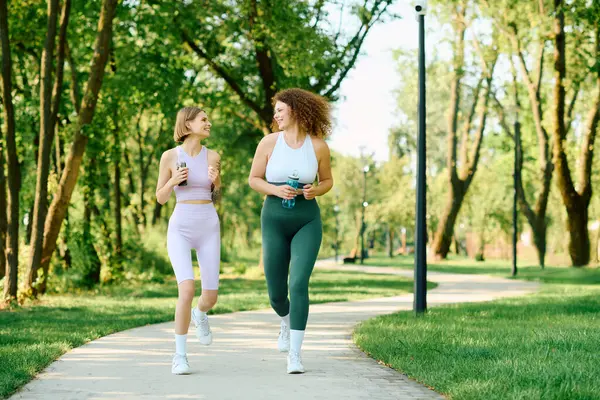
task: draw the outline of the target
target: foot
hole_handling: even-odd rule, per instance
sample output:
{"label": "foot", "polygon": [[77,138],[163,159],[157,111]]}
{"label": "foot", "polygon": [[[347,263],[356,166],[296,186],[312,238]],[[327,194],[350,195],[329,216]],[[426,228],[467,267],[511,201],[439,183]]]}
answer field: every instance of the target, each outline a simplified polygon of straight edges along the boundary
{"label": "foot", "polygon": [[196,335],[199,341],[203,345],[210,345],[212,342],[212,334],[208,320],[208,316],[201,317],[200,312],[197,308],[194,308],[192,312],[192,320],[196,328]]}
{"label": "foot", "polygon": [[288,354],[287,361],[287,373],[290,374],[301,374],[305,372],[299,353],[298,353],[294,351],[290,351]]}
{"label": "foot", "polygon": [[281,326],[279,335],[278,340],[278,350],[281,352],[288,352],[290,348],[290,330],[288,326],[282,321],[281,322]]}
{"label": "foot", "polygon": [[191,370],[186,356],[185,355],[175,354],[173,358],[172,365],[172,373],[176,375],[185,375],[190,374]]}

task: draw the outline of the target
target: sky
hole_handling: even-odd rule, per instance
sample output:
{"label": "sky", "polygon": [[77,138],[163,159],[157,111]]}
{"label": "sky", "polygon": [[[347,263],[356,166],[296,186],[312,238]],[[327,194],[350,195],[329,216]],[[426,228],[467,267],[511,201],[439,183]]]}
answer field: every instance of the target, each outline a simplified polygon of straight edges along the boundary
{"label": "sky", "polygon": [[373,153],[376,161],[386,161],[388,157],[387,139],[389,131],[399,120],[395,97],[393,92],[400,84],[392,52],[396,49],[418,49],[418,24],[408,0],[402,0],[394,4],[391,10],[403,18],[379,23],[373,27],[363,44],[362,54],[358,59],[354,68],[340,86],[340,99],[334,107],[335,127],[329,143],[332,149],[346,155],[360,156],[362,150],[366,154]]}

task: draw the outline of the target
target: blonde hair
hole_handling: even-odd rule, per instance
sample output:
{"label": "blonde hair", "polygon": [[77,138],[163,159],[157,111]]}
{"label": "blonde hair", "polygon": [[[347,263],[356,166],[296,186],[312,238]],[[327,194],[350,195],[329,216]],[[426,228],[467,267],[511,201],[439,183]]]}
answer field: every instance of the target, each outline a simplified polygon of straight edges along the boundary
{"label": "blonde hair", "polygon": [[185,139],[191,132],[186,125],[186,122],[194,120],[203,110],[197,107],[184,107],[178,111],[174,131],[174,141],[180,143],[184,141]]}

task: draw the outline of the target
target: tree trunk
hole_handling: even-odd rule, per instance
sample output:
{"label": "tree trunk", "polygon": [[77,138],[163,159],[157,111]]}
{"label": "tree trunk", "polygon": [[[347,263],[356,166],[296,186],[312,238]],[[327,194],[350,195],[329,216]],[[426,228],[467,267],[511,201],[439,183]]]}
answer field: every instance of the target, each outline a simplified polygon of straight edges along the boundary
{"label": "tree trunk", "polygon": [[140,113],[140,119],[138,119],[137,128],[138,150],[138,165],[140,173],[139,176],[139,180],[140,184],[139,188],[140,192],[139,195],[140,199],[139,210],[139,220],[141,220],[142,226],[145,228],[147,224],[145,210],[145,184],[147,177],[147,170],[143,167],[145,167],[144,155],[144,136],[141,132],[141,128],[139,124],[141,117]]}
{"label": "tree trunk", "polygon": [[573,266],[584,266],[590,263],[590,240],[588,228],[588,207],[582,204],[574,210],[568,211],[567,227],[570,235],[570,239],[568,248]]}
{"label": "tree trunk", "polygon": [[[38,280],[37,275],[42,255],[44,228],[44,222],[47,214],[48,196],[48,178],[50,166],[50,158],[56,125],[56,121],[62,92],[66,37],[70,11],[70,0],[65,0],[62,8],[57,59],[57,68],[53,91],[52,88],[52,78],[53,56],[57,26],[58,0],[48,0],[48,24],[46,42],[42,56],[41,69],[40,102],[40,146],[38,154],[36,189],[32,219],[30,262],[26,279],[26,288],[32,289],[32,294],[36,295],[36,289],[33,284]],[[48,271],[44,271],[44,280],[47,279]]]}
{"label": "tree trunk", "polygon": [[[458,142],[458,123],[460,112],[460,95],[462,91],[461,81],[464,75],[465,53],[464,41],[466,28],[465,19],[466,9],[464,6],[455,17],[454,25],[455,33],[454,55],[452,79],[450,85],[450,99],[447,125],[448,139],[448,148],[447,165],[449,177],[450,190],[447,204],[438,225],[432,245],[432,251],[436,258],[445,259],[450,250],[453,237],[455,223],[463,201],[477,169],[482,141],[487,119],[487,107],[490,95],[492,79],[497,58],[492,61],[490,66],[483,56],[481,56],[482,72],[479,82],[474,90],[473,102],[468,113],[466,113],[462,135],[460,162],[460,170],[458,170],[457,146]],[[478,119],[479,124],[475,133],[472,147],[470,153],[468,140],[472,129],[473,119],[479,106]],[[479,96],[485,80],[486,84],[484,95]]]}
{"label": "tree trunk", "polygon": [[[592,193],[591,178],[594,143],[600,117],[600,69],[596,71],[597,92],[591,107],[585,127],[580,157],[581,165],[578,187],[576,190],[571,174],[564,145],[566,141],[565,106],[566,54],[565,19],[564,10],[565,5],[563,0],[554,0],[555,9],[553,26],[555,43],[554,58],[554,96],[553,121],[554,153],[558,185],[568,216],[567,227],[570,235],[568,247],[572,265],[578,267],[587,265],[590,260],[590,241],[587,227],[588,219],[588,209]],[[597,22],[595,36],[596,41],[595,58],[600,57],[600,26]]]}
{"label": "tree trunk", "polygon": [[[128,180],[128,189],[126,198],[128,206],[132,206],[131,198],[135,193],[135,181],[133,177],[133,167],[130,161],[127,149],[123,152],[123,158],[126,165],[126,169]],[[133,212],[129,214],[132,216],[133,221],[133,225],[139,234],[139,217],[138,215],[139,213],[136,207]]]}
{"label": "tree trunk", "polygon": [[390,226],[388,226],[388,239],[389,243],[388,250],[388,254],[390,258],[393,258],[394,254],[394,231],[392,227]]}
{"label": "tree trunk", "polygon": [[6,262],[5,247],[7,224],[6,183],[4,168],[5,161],[4,158],[4,147],[1,140],[0,143],[0,280],[5,276],[6,266]]}
{"label": "tree trunk", "polygon": [[35,266],[39,265],[43,240],[43,225],[47,209],[48,181],[50,155],[54,130],[54,125],[51,120],[53,59],[56,37],[59,0],[48,0],[47,9],[47,33],[41,61],[40,108],[40,142],[37,160],[37,175],[33,211],[30,217],[32,228],[31,232],[30,263],[26,279],[26,288],[33,288],[33,282],[37,280],[37,270]]}
{"label": "tree trunk", "polygon": [[60,135],[58,133],[58,129],[59,125],[57,122],[56,127],[55,138],[54,147],[55,153],[54,151],[55,167],[55,172],[57,176],[61,176],[62,166],[62,155],[60,139]]}
{"label": "tree trunk", "polygon": [[[64,228],[61,237],[61,242],[59,248],[59,254],[63,261],[66,270],[70,269],[72,265],[72,261],[70,251],[68,247],[69,229],[69,216],[68,209],[65,218],[65,223]],[[63,167],[62,163],[63,153],[59,133],[58,135],[59,124],[57,120],[54,145],[55,147],[54,157],[55,161],[55,172],[57,176],[61,175]]]}
{"label": "tree trunk", "polygon": [[438,259],[445,259],[450,250],[450,248],[454,234],[454,226],[466,193],[461,188],[462,184],[457,182],[449,192],[447,203],[439,223],[432,246],[433,252]]}
{"label": "tree trunk", "polygon": [[28,211],[27,216],[27,220],[25,240],[25,244],[28,245],[31,243],[32,233],[32,228],[33,224],[32,222],[34,210],[34,204],[32,203]]}
{"label": "tree trunk", "polygon": [[537,224],[533,224],[531,225],[534,238],[534,245],[535,245],[539,263],[541,268],[544,269],[545,267],[546,243],[546,236],[547,224],[545,220],[538,220]]}
{"label": "tree trunk", "polygon": [[103,0],[98,26],[98,31],[95,46],[95,51],[90,69],[90,74],[80,110],[77,127],[74,134],[74,140],[66,160],[62,176],[53,200],[50,206],[46,220],[41,265],[44,271],[48,270],[52,254],[55,250],[60,229],[65,216],[68,205],[77,180],[82,159],[88,139],[85,132],[86,128],[91,122],[93,118],[100,89],[102,85],[112,34],[112,29],[117,0]]}
{"label": "tree trunk", "polygon": [[162,206],[160,203],[156,202],[155,203],[153,213],[152,221],[152,225],[155,226],[161,216]]}
{"label": "tree trunk", "polygon": [[120,184],[121,176],[121,168],[120,166],[121,152],[118,121],[118,106],[114,113],[114,122],[115,126],[113,131],[115,151],[114,164],[114,199],[115,203],[114,208],[114,212],[116,232],[116,239],[115,252],[119,270],[122,262],[122,248],[123,244],[122,233],[121,196],[121,188]]}
{"label": "tree trunk", "polygon": [[[546,214],[554,167],[550,154],[549,138],[546,130],[543,125],[543,112],[541,94],[542,71],[544,63],[545,40],[542,41],[536,62],[537,68],[536,75],[532,78],[526,64],[518,36],[517,27],[513,25],[511,39],[514,49],[517,54],[521,73],[525,81],[538,141],[539,161],[542,185],[537,194],[534,208],[528,203],[522,181],[523,154],[520,130],[519,111],[515,117],[514,137],[517,154],[519,158],[517,162],[517,195],[520,208],[532,229],[534,237],[534,243],[538,256],[539,263],[541,268],[545,268],[546,236],[547,225]],[[520,110],[520,102],[518,93],[517,74],[514,65],[511,60],[511,65],[513,73],[513,94],[515,101],[516,109]]]}
{"label": "tree trunk", "polygon": [[[88,270],[85,271],[84,280],[87,286],[91,287],[100,282],[101,264],[99,257],[93,244],[92,229],[92,221],[93,207],[92,200],[94,191],[94,187],[87,187],[84,192],[84,213],[83,236],[83,241],[84,247],[89,254],[90,265],[88,265]],[[93,161],[92,161],[86,174],[92,178],[94,171]]]}
{"label": "tree trunk", "polygon": [[6,147],[5,152],[8,181],[8,195],[6,208],[7,212],[7,224],[5,248],[6,269],[5,269],[4,298],[8,299],[17,297],[19,226],[19,202],[20,180],[20,167],[17,155],[15,132],[15,119],[12,95],[12,66],[9,39],[8,19],[7,0],[0,0],[0,31],[2,74],[2,98],[5,140]]}

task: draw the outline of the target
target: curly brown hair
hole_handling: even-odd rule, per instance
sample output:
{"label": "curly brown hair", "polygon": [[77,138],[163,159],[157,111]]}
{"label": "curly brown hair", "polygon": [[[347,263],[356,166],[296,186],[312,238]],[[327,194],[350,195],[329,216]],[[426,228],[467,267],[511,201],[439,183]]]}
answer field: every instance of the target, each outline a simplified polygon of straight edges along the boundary
{"label": "curly brown hair", "polygon": [[[332,126],[331,115],[331,108],[329,102],[323,97],[305,90],[297,88],[293,88],[280,91],[273,98],[272,102],[273,107],[277,101],[285,103],[291,108],[291,115],[296,121],[303,132],[319,138],[324,139],[331,134]],[[279,127],[274,120],[271,127],[275,131]]]}

